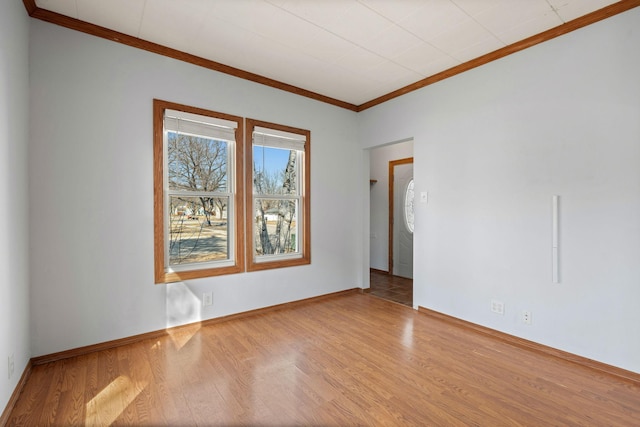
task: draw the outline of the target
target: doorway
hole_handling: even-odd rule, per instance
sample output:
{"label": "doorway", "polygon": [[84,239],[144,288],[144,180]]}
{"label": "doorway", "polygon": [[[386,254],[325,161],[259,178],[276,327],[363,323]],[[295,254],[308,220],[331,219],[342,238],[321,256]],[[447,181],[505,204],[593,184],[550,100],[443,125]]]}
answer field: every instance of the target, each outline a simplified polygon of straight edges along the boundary
{"label": "doorway", "polygon": [[407,228],[407,224],[413,225],[411,197],[406,198],[408,194],[412,194],[413,162],[413,139],[409,139],[390,144],[373,148],[368,151],[370,188],[369,219],[369,291],[372,295],[413,307],[413,235]]}

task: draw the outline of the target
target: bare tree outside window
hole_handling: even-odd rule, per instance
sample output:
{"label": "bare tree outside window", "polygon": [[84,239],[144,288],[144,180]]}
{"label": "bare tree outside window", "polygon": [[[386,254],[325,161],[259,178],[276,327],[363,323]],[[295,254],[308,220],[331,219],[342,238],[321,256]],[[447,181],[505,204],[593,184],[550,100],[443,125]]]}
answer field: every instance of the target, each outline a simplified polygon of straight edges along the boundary
{"label": "bare tree outside window", "polygon": [[212,197],[210,193],[218,193],[227,191],[227,142],[169,131],[167,139],[167,157],[169,190],[184,192],[184,196],[173,193],[169,200],[170,238],[169,250],[170,264],[179,264],[228,259],[228,225],[226,219],[227,213],[228,197]]}
{"label": "bare tree outside window", "polygon": [[199,278],[238,273],[245,270],[244,197],[244,179],[238,179],[244,169],[243,118],[201,108],[155,99],[153,103],[154,262],[154,283],[168,283]]}
{"label": "bare tree outside window", "polygon": [[254,163],[253,167],[254,187],[254,193],[258,196],[255,200],[256,216],[255,224],[256,250],[256,255],[265,255],[295,253],[298,249],[296,237],[297,219],[297,199],[286,198],[286,196],[298,196],[298,187],[297,164],[298,152],[294,150],[285,150],[271,147],[255,146],[254,151]]}

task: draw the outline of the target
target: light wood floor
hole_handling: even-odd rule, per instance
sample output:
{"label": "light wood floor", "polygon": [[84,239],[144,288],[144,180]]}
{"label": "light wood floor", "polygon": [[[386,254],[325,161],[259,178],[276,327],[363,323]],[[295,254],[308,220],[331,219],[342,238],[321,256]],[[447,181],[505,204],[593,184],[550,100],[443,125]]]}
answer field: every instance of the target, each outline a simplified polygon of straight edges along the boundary
{"label": "light wood floor", "polygon": [[438,320],[409,308],[361,293],[353,293],[203,327],[185,328],[164,337],[35,367],[9,419],[9,425],[43,426],[48,425],[244,425],[259,426],[325,425],[508,426],[640,426],[640,385],[509,345],[502,341]]}

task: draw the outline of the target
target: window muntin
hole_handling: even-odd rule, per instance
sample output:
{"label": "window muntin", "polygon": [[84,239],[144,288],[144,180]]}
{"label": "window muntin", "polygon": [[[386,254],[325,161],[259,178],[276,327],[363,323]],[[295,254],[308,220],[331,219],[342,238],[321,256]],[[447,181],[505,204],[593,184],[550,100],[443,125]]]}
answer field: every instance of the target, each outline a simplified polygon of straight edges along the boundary
{"label": "window muntin", "polygon": [[166,102],[154,100],[154,111],[155,261],[156,284],[181,280],[242,271],[244,256],[240,217],[243,207],[241,194],[242,182],[237,180],[237,172],[242,170],[242,146],[236,142],[236,134],[241,134],[242,118]]}
{"label": "window muntin", "polygon": [[248,157],[247,179],[246,188],[252,188],[252,193],[247,195],[247,230],[251,233],[249,237],[249,245],[248,270],[283,267],[290,265],[308,264],[310,260],[309,187],[309,131],[247,119],[247,140],[245,151],[251,153]]}

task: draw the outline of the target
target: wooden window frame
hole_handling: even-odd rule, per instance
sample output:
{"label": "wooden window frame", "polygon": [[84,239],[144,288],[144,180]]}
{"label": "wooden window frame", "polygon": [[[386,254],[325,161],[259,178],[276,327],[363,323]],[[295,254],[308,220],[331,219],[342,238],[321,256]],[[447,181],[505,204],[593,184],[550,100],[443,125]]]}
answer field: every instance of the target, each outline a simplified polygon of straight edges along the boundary
{"label": "wooden window frame", "polygon": [[[243,144],[243,118],[231,115],[162,100],[154,99],[153,103],[154,141],[153,152],[154,184],[154,276],[156,284],[174,282],[205,277],[237,273],[244,271],[245,238],[243,225],[244,205],[244,182],[242,178],[244,161]],[[165,166],[164,149],[164,113],[167,109],[232,121],[237,123],[234,148],[234,170],[233,183],[234,217],[234,229],[229,231],[228,238],[234,238],[233,264],[217,267],[197,268],[180,271],[169,271],[168,262],[165,258],[165,201],[164,170]]]}
{"label": "wooden window frame", "polygon": [[[245,122],[245,146],[244,153],[246,158],[245,179],[246,211],[245,215],[247,239],[246,245],[248,254],[246,258],[247,266],[247,271],[255,271],[311,264],[311,227],[310,190],[311,161],[310,150],[311,141],[310,131],[283,125],[247,118]],[[303,177],[299,180],[301,196],[301,214],[297,220],[302,222],[299,226],[302,235],[299,239],[300,256],[295,258],[285,257],[268,261],[256,261],[255,251],[256,252],[254,232],[253,155],[253,133],[256,126],[305,136],[302,170]]]}

